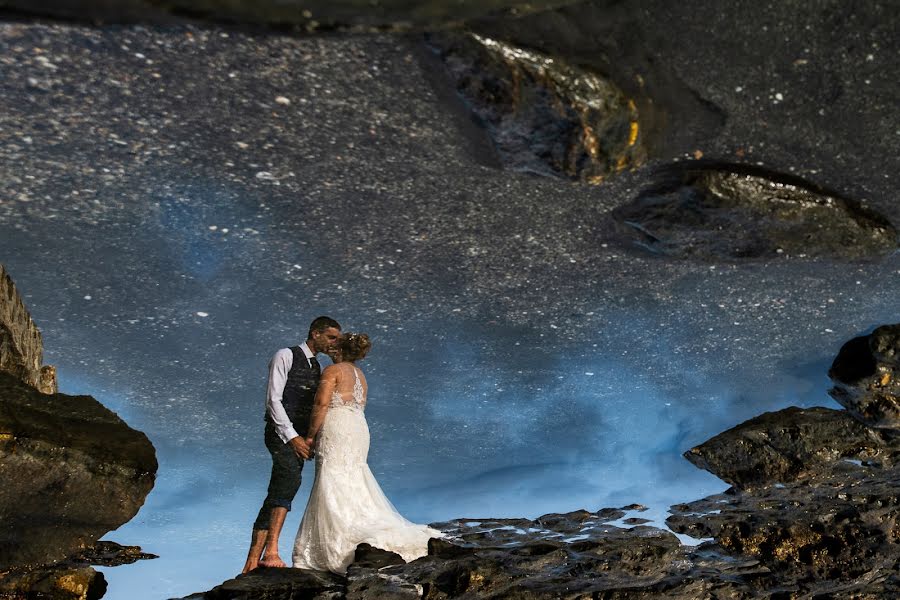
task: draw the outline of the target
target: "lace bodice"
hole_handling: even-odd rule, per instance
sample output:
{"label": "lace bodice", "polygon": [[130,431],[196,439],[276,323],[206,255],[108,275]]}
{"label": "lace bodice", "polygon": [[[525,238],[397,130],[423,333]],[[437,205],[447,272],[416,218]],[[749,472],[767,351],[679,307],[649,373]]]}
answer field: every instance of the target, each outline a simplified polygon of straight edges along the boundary
{"label": "lace bodice", "polygon": [[329,407],[331,408],[342,407],[362,411],[364,410],[366,403],[366,396],[364,387],[359,376],[359,369],[354,366],[351,366],[354,372],[355,380],[352,391],[342,393],[337,390],[332,391],[332,398]]}

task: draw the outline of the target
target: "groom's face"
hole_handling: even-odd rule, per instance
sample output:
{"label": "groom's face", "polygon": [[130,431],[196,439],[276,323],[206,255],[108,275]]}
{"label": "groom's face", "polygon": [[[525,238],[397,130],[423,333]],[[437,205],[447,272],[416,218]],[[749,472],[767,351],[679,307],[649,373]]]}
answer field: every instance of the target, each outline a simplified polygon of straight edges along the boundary
{"label": "groom's face", "polygon": [[341,334],[340,330],[336,328],[331,327],[320,331],[314,331],[312,335],[313,337],[313,346],[312,350],[317,353],[321,352],[328,354],[336,347],[336,344]]}

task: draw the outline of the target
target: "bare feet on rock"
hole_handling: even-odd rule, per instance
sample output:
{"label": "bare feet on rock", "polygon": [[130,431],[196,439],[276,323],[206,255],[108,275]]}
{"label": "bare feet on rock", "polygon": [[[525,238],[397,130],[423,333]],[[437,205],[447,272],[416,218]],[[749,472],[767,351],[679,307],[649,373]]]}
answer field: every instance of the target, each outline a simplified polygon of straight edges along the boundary
{"label": "bare feet on rock", "polygon": [[265,567],[284,568],[287,566],[281,558],[276,554],[272,555],[267,555],[262,558],[259,562],[259,566]]}

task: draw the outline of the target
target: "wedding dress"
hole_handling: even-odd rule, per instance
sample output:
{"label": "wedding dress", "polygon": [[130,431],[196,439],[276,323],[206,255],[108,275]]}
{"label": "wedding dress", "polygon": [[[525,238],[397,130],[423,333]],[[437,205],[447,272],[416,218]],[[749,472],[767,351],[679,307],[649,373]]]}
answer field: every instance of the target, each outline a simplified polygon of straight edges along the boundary
{"label": "wedding dress", "polygon": [[360,542],[397,553],[407,562],[426,555],[429,537],[444,537],[443,533],[427,526],[413,523],[401,516],[381,490],[367,464],[370,436],[364,413],[366,397],[358,369],[352,365],[355,381],[352,391],[344,392],[334,391],[329,408],[317,438],[315,455],[316,471],[310,497],[294,545],[292,567],[327,571],[344,574],[353,560],[356,547]]}

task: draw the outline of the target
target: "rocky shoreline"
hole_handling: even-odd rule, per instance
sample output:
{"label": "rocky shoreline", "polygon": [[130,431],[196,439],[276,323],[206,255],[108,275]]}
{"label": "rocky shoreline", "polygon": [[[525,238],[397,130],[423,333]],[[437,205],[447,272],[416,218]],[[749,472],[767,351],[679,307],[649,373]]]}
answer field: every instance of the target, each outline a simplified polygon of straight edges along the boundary
{"label": "rocky shoreline", "polygon": [[[848,341],[830,370],[838,385],[859,390],[847,410],[789,408],[755,417],[684,453],[686,459],[733,485],[727,492],[670,508],[669,531],[643,525],[639,506],[545,515],[536,519],[461,519],[431,525],[449,534],[449,540],[430,540],[428,555],[405,565],[396,554],[361,545],[346,577],[293,569],[259,569],[182,600],[266,599],[461,598],[602,598],[606,599],[697,598],[882,598],[900,595],[900,464],[900,430],[872,429],[854,416],[875,397],[886,412],[891,412],[900,400],[890,387],[900,374],[900,324],[880,327],[861,340]],[[872,365],[852,378],[840,366],[849,361]],[[705,541],[696,546],[684,546],[672,531]]]}

